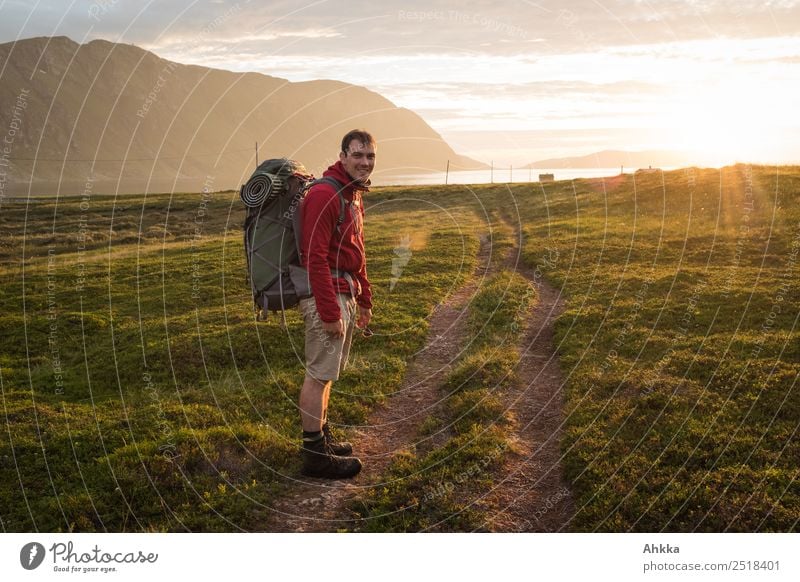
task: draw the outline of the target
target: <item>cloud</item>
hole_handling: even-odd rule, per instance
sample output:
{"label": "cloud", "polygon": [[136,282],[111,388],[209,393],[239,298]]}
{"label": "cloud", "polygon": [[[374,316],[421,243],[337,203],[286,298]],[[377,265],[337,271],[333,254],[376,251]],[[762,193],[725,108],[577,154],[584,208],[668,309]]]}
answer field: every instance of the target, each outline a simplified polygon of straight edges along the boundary
{"label": "cloud", "polygon": [[797,30],[800,19],[796,1],[741,1],[737,2],[668,0],[664,2],[609,0],[601,4],[588,0],[507,1],[503,2],[475,1],[465,5],[449,0],[390,0],[379,3],[366,0],[316,0],[300,4],[288,0],[220,2],[205,0],[189,3],[179,0],[157,0],[141,4],[101,0],[67,3],[56,0],[44,0],[33,7],[27,2],[5,1],[0,26],[0,38],[6,40],[42,35],[66,35],[76,39],[98,37],[150,46],[160,46],[161,39],[190,38],[217,22],[217,28],[229,42],[261,40],[265,52],[276,52],[287,38],[304,38],[303,46],[295,46],[297,54],[316,55],[335,47],[339,50],[361,52],[375,48],[390,49],[399,54],[414,52],[475,51],[496,55],[510,55],[534,50],[550,54],[649,42],[654,43],[724,36],[755,37]]}
{"label": "cloud", "polygon": [[628,95],[658,93],[664,90],[664,85],[657,83],[632,80],[607,83],[592,83],[576,80],[557,80],[551,81],[543,80],[499,85],[473,82],[443,83],[432,82],[402,83],[374,87],[379,91],[403,91],[429,94],[430,95],[438,94],[450,97],[459,94],[471,94],[490,91],[492,95],[504,97],[569,97],[581,95]]}
{"label": "cloud", "polygon": [[218,62],[224,62],[233,54],[240,55],[256,55],[263,54],[264,45],[274,41],[289,39],[305,40],[320,39],[330,39],[339,37],[343,34],[330,28],[311,28],[292,30],[275,30],[268,32],[232,36],[216,29],[205,28],[191,34],[170,35],[159,39],[155,42],[141,44],[142,48],[181,62],[197,61],[196,54],[211,55]]}

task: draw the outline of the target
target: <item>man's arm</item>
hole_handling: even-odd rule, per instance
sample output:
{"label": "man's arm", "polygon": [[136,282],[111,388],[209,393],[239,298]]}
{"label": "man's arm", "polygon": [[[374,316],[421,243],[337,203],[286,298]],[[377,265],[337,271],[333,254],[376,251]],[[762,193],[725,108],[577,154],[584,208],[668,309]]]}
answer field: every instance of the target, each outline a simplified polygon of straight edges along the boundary
{"label": "man's arm", "polygon": [[371,285],[367,277],[366,260],[365,260],[360,270],[356,274],[360,287],[360,293],[357,298],[357,302],[360,307],[372,309],[372,298]]}

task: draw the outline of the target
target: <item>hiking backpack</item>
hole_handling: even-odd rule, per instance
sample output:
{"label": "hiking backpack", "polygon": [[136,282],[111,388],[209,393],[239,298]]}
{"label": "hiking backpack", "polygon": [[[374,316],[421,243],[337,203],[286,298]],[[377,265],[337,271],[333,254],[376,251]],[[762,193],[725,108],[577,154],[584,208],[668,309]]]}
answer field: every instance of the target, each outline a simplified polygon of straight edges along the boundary
{"label": "hiking backpack", "polygon": [[[340,213],[337,223],[337,229],[344,222],[346,202],[342,193],[344,185],[329,176],[316,180],[299,162],[285,158],[267,160],[260,164],[247,182],[240,190],[240,197],[246,208],[246,217],[244,223],[244,247],[247,260],[248,276],[256,308],[260,311],[258,319],[264,321],[269,311],[283,311],[297,305],[299,300],[312,296],[307,270],[300,265],[301,220],[301,203],[312,185],[324,182],[331,184],[336,190],[340,200]],[[350,283],[349,274],[331,271],[338,276],[345,276]]]}

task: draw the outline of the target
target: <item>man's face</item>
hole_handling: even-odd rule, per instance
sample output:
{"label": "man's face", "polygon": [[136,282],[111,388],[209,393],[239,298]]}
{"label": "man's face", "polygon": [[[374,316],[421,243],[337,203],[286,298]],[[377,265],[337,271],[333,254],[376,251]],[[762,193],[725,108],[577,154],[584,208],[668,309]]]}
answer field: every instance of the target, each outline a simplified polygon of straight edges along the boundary
{"label": "man's face", "polygon": [[374,145],[369,143],[365,144],[356,139],[351,140],[346,152],[340,152],[340,161],[349,175],[356,181],[362,183],[366,183],[374,168],[376,154]]}

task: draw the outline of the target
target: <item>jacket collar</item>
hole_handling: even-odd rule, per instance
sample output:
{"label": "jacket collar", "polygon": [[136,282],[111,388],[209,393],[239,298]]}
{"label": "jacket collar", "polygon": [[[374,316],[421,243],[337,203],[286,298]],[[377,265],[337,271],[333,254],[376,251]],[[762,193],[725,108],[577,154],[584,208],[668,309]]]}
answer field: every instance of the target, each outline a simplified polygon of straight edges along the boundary
{"label": "jacket collar", "polygon": [[342,164],[341,161],[338,161],[329,167],[323,174],[323,176],[330,176],[345,185],[345,192],[350,193],[357,191],[368,192],[372,181],[368,180],[366,184],[361,184],[353,180],[353,178],[347,173]]}

